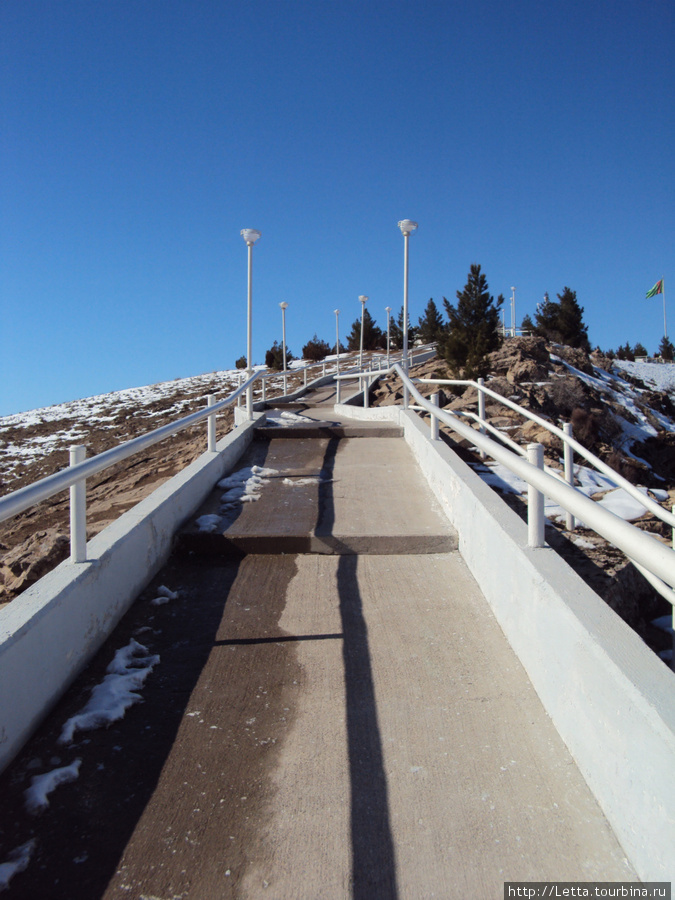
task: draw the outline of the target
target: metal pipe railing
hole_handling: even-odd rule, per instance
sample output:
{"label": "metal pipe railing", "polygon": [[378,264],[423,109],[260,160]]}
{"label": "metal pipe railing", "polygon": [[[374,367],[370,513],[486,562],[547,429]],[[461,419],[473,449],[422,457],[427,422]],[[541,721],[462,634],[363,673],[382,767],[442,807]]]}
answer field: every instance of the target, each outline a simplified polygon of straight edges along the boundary
{"label": "metal pipe railing", "polygon": [[608,477],[657,517],[671,526],[675,528],[675,515],[661,507],[655,500],[644,494],[630,482],[588,450],[571,435],[527,409],[522,407],[487,387],[475,381],[443,379],[417,379],[415,383],[435,385],[449,385],[474,386],[479,392],[479,396],[487,395],[545,428],[560,439],[565,447],[569,447],[587,461],[600,472]]}
{"label": "metal pipe railing", "polygon": [[[558,504],[621,550],[631,559],[657,577],[667,586],[675,586],[675,551],[661,542],[605,509],[570,485],[556,479],[536,466],[516,455],[502,445],[465,424],[454,413],[436,407],[420,394],[411,381],[409,387],[417,403],[461,436],[472,441],[475,446],[505,466],[529,485]],[[407,377],[402,368],[397,364],[392,367],[402,379]]]}

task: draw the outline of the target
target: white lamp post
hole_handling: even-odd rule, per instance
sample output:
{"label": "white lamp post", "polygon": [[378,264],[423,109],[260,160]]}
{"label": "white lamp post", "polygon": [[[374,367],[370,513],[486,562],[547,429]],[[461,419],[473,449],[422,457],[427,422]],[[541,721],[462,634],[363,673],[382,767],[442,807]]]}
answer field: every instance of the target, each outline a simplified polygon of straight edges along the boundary
{"label": "white lamp post", "polygon": [[334,312],[336,319],[336,361],[337,375],[341,374],[340,373],[340,360],[339,337],[339,309],[335,309]]}
{"label": "white lamp post", "polygon": [[[404,237],[404,286],[403,323],[403,367],[405,372],[408,373],[408,246],[410,234],[417,229],[418,224],[411,220],[405,219],[398,222],[398,225]],[[408,391],[406,387],[404,390],[404,408],[408,409]]]}
{"label": "white lamp post", "polygon": [[385,308],[387,315],[387,339],[386,358],[387,370],[390,366],[390,321],[391,307],[387,306]]}
{"label": "white lamp post", "polygon": [[[254,244],[261,236],[261,232],[254,229],[244,229],[240,232],[246,243],[248,248],[248,291],[247,314],[247,376],[249,380],[252,376],[253,372],[252,363],[252,249]],[[253,390],[251,384],[247,390],[247,414],[249,419],[252,419],[253,408],[252,400]]]}
{"label": "white lamp post", "polygon": [[368,299],[367,296],[362,295],[358,297],[362,307],[361,320],[360,343],[359,370],[362,370],[363,366],[362,358],[363,358],[364,330],[364,322],[365,304]]}
{"label": "white lamp post", "polygon": [[288,303],[284,301],[279,304],[282,311],[282,342],[283,364],[283,384],[284,396],[287,392],[287,377],[286,370],[287,366],[286,359],[286,338],[285,315],[286,310],[288,307]]}
{"label": "white lamp post", "polygon": [[516,323],[515,300],[515,293],[516,289],[514,285],[511,288],[512,293],[511,302],[511,313],[512,333],[512,337],[516,338]]}

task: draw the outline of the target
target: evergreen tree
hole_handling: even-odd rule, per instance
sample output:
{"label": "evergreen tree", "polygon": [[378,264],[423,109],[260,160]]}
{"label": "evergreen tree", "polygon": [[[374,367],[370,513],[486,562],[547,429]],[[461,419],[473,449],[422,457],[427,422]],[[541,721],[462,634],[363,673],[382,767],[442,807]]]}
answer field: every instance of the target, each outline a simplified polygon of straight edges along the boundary
{"label": "evergreen tree", "polygon": [[319,339],[316,332],[313,337],[302,349],[302,358],[311,361],[322,361],[331,351],[330,345],[326,342]]}
{"label": "evergreen tree", "polygon": [[549,341],[560,343],[590,351],[590,345],[587,332],[587,327],[583,322],[583,309],[576,300],[576,292],[565,286],[562,293],[557,295],[558,301],[551,301],[547,292],[544,296],[544,300],[536,308],[534,333]]}
{"label": "evergreen tree", "polygon": [[535,325],[528,313],[523,319],[520,327],[523,334],[531,335],[535,333]]}
{"label": "evergreen tree", "polygon": [[[363,324],[364,337],[363,344],[363,350],[374,350],[382,347],[383,337],[381,329],[377,326],[368,309],[364,307]],[[353,323],[351,331],[347,338],[347,348],[351,351],[358,351],[360,348],[361,320],[360,318]]]}
{"label": "evergreen tree", "polygon": [[247,364],[247,360],[246,356],[241,356],[236,360],[235,365],[237,369],[246,369]]}
{"label": "evergreen tree", "polygon": [[634,345],[632,350],[634,357],[647,357],[648,353],[647,349],[639,342]]}
{"label": "evergreen tree", "polygon": [[[403,346],[403,332],[404,310],[403,305],[396,319],[392,318],[390,321],[390,330],[391,346],[396,349],[401,350]],[[418,335],[419,331],[417,327],[413,326],[410,320],[410,316],[408,316],[408,346],[412,347]],[[384,344],[386,347],[386,334]]]}
{"label": "evergreen tree", "polygon": [[662,359],[672,361],[675,357],[675,347],[669,339],[665,335],[661,341],[658,352]]}
{"label": "evergreen tree", "polygon": [[589,352],[591,348],[589,343],[587,326],[583,322],[583,309],[576,300],[576,292],[565,286],[562,293],[557,295],[559,302],[558,327],[561,337],[561,342],[569,346],[579,348]]}
{"label": "evergreen tree", "polygon": [[424,344],[431,343],[440,339],[445,331],[445,324],[441,314],[432,298],[430,299],[425,309],[424,316],[418,319],[418,336]]}
{"label": "evergreen tree", "polygon": [[[272,347],[266,351],[265,361],[265,365],[269,368],[276,370],[283,370],[283,347],[279,342],[275,341]],[[288,348],[286,346],[286,363],[287,365],[295,358]]]}
{"label": "evergreen tree", "polygon": [[487,355],[501,346],[501,338],[499,332],[499,311],[504,301],[501,295],[495,300],[489,293],[485,275],[481,271],[480,264],[471,264],[467,283],[463,291],[457,291],[458,302],[456,307],[452,305],[444,298],[444,304],[449,323],[448,332],[442,342],[442,352],[451,369],[458,375],[461,371],[466,378],[473,378],[486,374],[488,370]]}

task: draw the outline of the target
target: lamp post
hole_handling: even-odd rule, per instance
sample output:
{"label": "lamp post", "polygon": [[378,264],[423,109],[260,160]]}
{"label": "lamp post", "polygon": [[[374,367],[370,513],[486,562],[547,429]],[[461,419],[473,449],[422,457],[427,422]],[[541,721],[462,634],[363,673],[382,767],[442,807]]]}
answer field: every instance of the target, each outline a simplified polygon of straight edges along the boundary
{"label": "lamp post", "polygon": [[[253,372],[252,363],[252,250],[255,243],[261,236],[261,232],[254,229],[244,229],[240,232],[247,245],[248,249],[248,290],[247,313],[247,376],[249,380],[252,376]],[[252,384],[247,389],[247,415],[250,420],[252,418],[253,408],[252,397],[253,393]]]}
{"label": "lamp post", "polygon": [[[403,316],[403,367],[407,375],[408,369],[408,261],[409,239],[410,234],[417,229],[418,224],[411,220],[405,219],[398,222],[398,225],[404,237],[404,293]],[[408,390],[404,387],[404,408],[408,409],[409,399]]]}
{"label": "lamp post", "polygon": [[369,297],[363,295],[359,295],[359,300],[362,306],[361,320],[360,341],[359,369],[362,370],[363,364],[362,360],[363,356],[364,332],[364,322],[365,304]]}
{"label": "lamp post", "polygon": [[284,397],[287,392],[287,378],[286,369],[287,365],[286,360],[286,337],[285,314],[288,304],[288,303],[284,301],[279,304],[282,311],[282,342],[283,364],[283,383]]}
{"label": "lamp post", "polygon": [[515,293],[516,289],[514,285],[511,288],[512,293],[511,300],[511,313],[512,333],[512,337],[515,338],[516,336],[516,323],[515,300]]}
{"label": "lamp post", "polygon": [[339,332],[339,316],[340,310],[335,308],[334,312],[336,319],[336,365],[337,375],[339,375],[340,371]]}
{"label": "lamp post", "polygon": [[386,358],[387,370],[390,366],[390,321],[391,307],[387,306],[385,308],[387,315],[387,339]]}

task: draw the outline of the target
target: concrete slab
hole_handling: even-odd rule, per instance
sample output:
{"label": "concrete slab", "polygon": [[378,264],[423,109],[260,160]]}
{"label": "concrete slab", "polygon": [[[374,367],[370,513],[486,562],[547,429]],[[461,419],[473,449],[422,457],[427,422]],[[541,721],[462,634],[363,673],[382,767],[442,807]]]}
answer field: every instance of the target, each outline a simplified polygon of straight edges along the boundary
{"label": "concrete slab", "polygon": [[[353,440],[322,439],[290,439],[255,442],[240,463],[240,468],[259,464],[276,472],[263,487],[258,501],[244,504],[235,514],[224,513],[215,531],[205,534],[193,524],[180,533],[180,545],[191,551],[223,554],[300,552],[317,553],[423,553],[447,551],[457,547],[457,535],[438,505],[404,441],[396,438],[361,438]],[[222,489],[214,492],[196,516],[219,514]]]}

